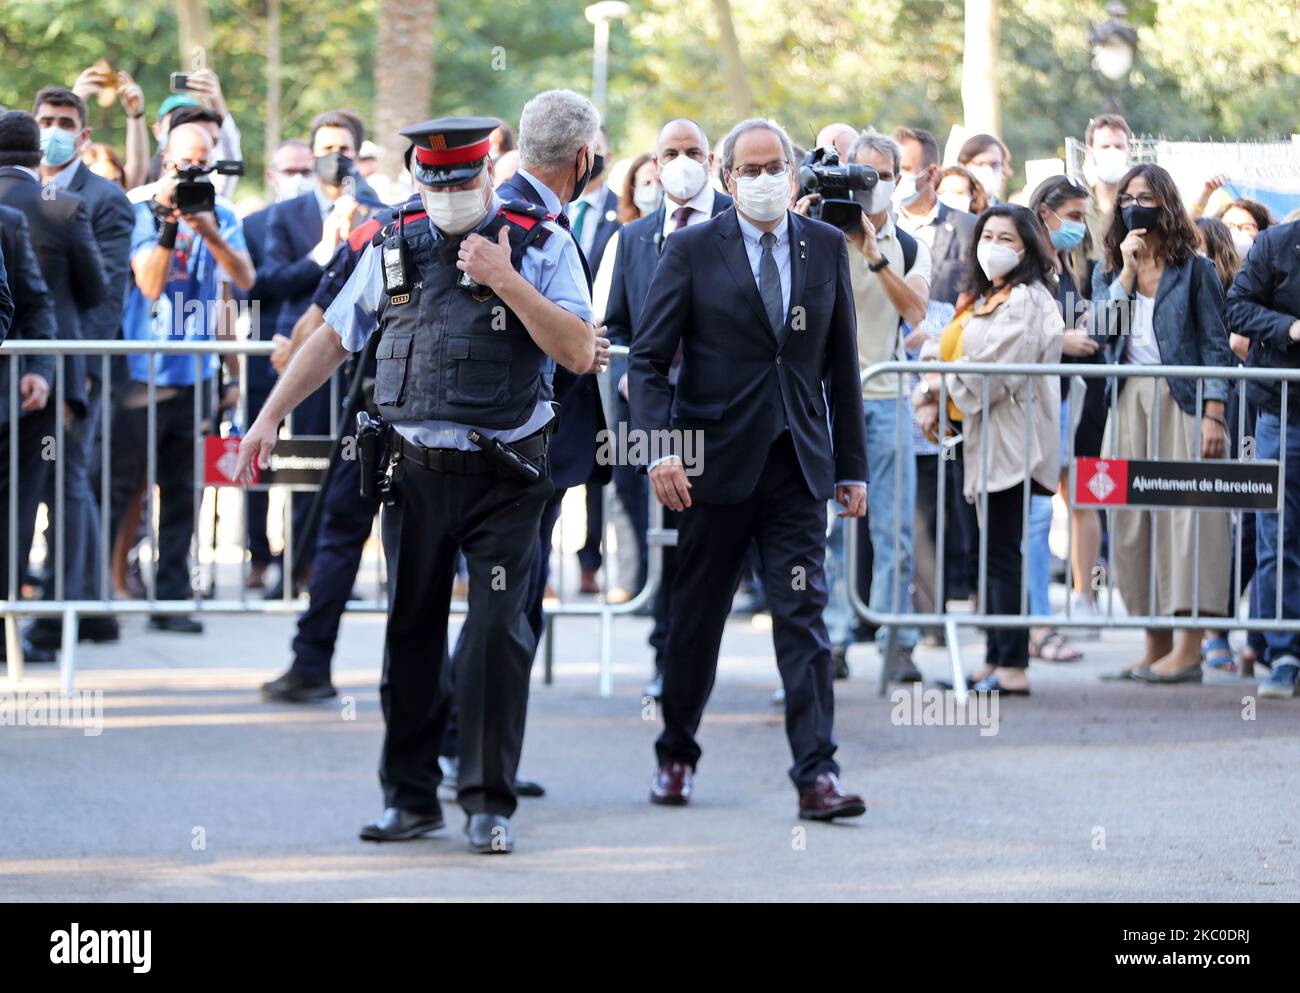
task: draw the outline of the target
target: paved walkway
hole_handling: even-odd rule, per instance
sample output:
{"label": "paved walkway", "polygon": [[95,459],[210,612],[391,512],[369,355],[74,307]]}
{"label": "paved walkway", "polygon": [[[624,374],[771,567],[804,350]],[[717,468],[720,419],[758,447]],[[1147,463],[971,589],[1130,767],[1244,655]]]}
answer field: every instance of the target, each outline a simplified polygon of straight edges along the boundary
{"label": "paved walkway", "polygon": [[[996,735],[981,736],[977,727],[895,726],[895,705],[873,692],[879,657],[871,645],[853,648],[854,679],[837,685],[837,725],[845,782],[868,797],[868,815],[856,823],[828,826],[798,822],[780,713],[768,702],[776,681],[768,631],[741,617],[728,627],[718,685],[705,720],[696,800],[687,810],[655,808],[645,802],[658,719],[644,717],[640,688],[649,666],[648,620],[630,619],[616,624],[615,694],[606,700],[596,693],[596,622],[581,618],[560,622],[555,685],[535,679],[523,771],[546,782],[547,798],[523,801],[516,819],[517,853],[509,858],[477,858],[465,852],[458,808],[447,803],[448,829],[427,841],[385,846],[361,843],[355,829],[380,809],[375,770],[382,728],[375,686],[383,619],[359,616],[345,620],[337,679],[343,699],[320,707],[267,706],[258,698],[257,684],[282,670],[291,633],[289,619],[214,618],[201,638],[145,632],[142,619],[129,619],[120,645],[82,647],[78,690],[104,690],[103,734],[89,737],[76,728],[0,727],[0,898],[8,900],[677,900],[1297,900],[1300,896],[1300,702],[1260,701],[1252,719],[1242,718],[1255,684],[1216,675],[1203,686],[1156,688],[1097,681],[1136,651],[1137,636],[1112,630],[1076,665],[1034,665],[1034,698],[1001,701]],[[57,674],[33,665],[24,689],[52,690]],[[929,677],[943,675],[944,653],[927,649],[918,658]],[[967,663],[979,661],[979,641],[972,636]]]}

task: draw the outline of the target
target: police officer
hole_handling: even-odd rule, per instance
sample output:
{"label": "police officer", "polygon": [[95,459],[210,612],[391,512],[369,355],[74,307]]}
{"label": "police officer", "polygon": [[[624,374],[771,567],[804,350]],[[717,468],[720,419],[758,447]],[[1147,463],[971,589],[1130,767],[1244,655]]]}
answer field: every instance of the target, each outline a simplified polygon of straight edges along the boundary
{"label": "police officer", "polygon": [[454,690],[460,714],[460,772],[457,794],[472,852],[508,852],[514,847],[509,818],[516,806],[514,782],[522,740],[534,639],[524,614],[542,509],[553,490],[545,461],[554,363],[585,373],[597,362],[590,298],[576,245],[542,211],[526,203],[505,205],[493,191],[488,136],[498,123],[489,117],[453,117],[418,124],[400,132],[416,145],[412,171],[424,209],[405,208],[381,230],[325,316],[327,324],[298,351],[241,444],[238,477],[251,483],[254,461],[266,466],[281,420],[379,329],[374,402],[387,424],[382,484],[386,503],[382,529],[389,570],[389,612],[380,695],[387,728],[379,769],[386,810],[360,833],[367,840],[408,840],[442,828],[437,753],[450,703],[446,640],[455,557],[463,549],[470,571],[469,604]]}

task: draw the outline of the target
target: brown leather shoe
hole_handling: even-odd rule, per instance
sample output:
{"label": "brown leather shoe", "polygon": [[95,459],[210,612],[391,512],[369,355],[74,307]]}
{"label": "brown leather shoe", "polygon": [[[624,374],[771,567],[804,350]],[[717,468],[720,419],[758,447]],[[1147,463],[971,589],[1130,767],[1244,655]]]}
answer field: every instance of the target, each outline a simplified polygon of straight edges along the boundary
{"label": "brown leather shoe", "polygon": [[838,818],[862,816],[866,810],[864,800],[859,796],[845,792],[835,774],[831,773],[823,773],[818,776],[812,789],[800,795],[799,804],[799,818],[826,821]]}
{"label": "brown leather shoe", "polygon": [[662,765],[657,769],[652,785],[650,799],[652,803],[663,805],[684,806],[689,802],[693,787],[693,768],[681,761],[671,761]]}
{"label": "brown leather shoe", "polygon": [[580,588],[579,593],[586,595],[593,595],[601,592],[596,571],[583,568],[581,571]]}

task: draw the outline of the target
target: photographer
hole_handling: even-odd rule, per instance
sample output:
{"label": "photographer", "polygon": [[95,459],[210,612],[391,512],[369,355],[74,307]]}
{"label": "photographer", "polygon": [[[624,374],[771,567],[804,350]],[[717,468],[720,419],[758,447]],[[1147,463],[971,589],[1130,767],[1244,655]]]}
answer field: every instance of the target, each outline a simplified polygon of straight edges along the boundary
{"label": "photographer", "polygon": [[[163,150],[163,173],[152,200],[136,205],[131,260],[135,283],[128,297],[124,317],[124,337],[137,340],[210,339],[230,330],[222,326],[224,277],[245,292],[254,285],[255,273],[237,216],[223,204],[214,203],[211,211],[182,214],[177,205],[197,196],[206,180],[184,174],[214,168],[214,144],[206,129],[196,124],[173,127]],[[188,555],[194,524],[193,452],[195,440],[194,391],[209,397],[216,363],[212,356],[198,362],[190,354],[154,357],[157,482],[161,491],[156,597],[161,600],[187,599],[191,594]],[[130,355],[129,380],[119,399],[113,427],[111,504],[114,528],[121,529],[125,509],[145,473],[148,446],[137,443],[147,437],[149,355]],[[149,625],[158,630],[200,633],[200,623],[183,615],[154,615]],[[238,402],[237,360],[229,355],[227,387],[219,405],[229,407]],[[196,367],[202,369],[201,381],[196,382]]]}
{"label": "photographer", "polygon": [[[889,136],[864,131],[851,146],[848,163],[874,168],[878,179],[869,189],[853,189],[852,195],[862,209],[858,225],[845,230],[856,313],[859,363],[862,371],[877,363],[904,357],[902,323],[915,327],[924,319],[928,300],[931,260],[928,246],[896,228],[890,201],[900,173],[900,148]],[[899,429],[898,420],[910,416],[906,399],[901,399],[896,375],[875,377],[862,389],[869,465],[868,520],[873,556],[869,606],[880,612],[905,612],[913,570],[914,507],[916,485],[910,426]],[[920,678],[910,658],[919,633],[911,627],[898,630],[899,650],[890,679],[905,681]],[[795,211],[806,214],[822,197],[813,192],[800,199]],[[902,472],[898,517],[895,513],[896,472]],[[847,623],[838,639],[829,618],[833,638],[846,648]],[[888,630],[877,630],[877,645],[884,651]],[[893,559],[896,533],[900,560],[896,567]]]}

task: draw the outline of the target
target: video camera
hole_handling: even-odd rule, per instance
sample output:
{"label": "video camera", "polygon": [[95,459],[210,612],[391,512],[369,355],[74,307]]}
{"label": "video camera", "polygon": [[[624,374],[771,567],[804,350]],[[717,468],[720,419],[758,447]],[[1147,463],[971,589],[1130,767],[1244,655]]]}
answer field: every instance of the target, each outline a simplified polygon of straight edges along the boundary
{"label": "video camera", "polygon": [[810,206],[809,216],[831,224],[843,231],[856,231],[861,229],[862,204],[852,195],[858,191],[867,191],[876,186],[879,178],[875,169],[869,166],[853,164],[840,165],[837,152],[832,149],[819,148],[813,150],[800,165],[798,198],[818,192],[822,198]]}
{"label": "video camera", "polygon": [[210,166],[191,166],[177,171],[178,182],[174,196],[175,207],[183,214],[193,214],[215,211],[215,188],[211,181],[200,178],[215,172],[220,175],[230,175],[241,176],[245,173],[242,161],[222,160]]}

